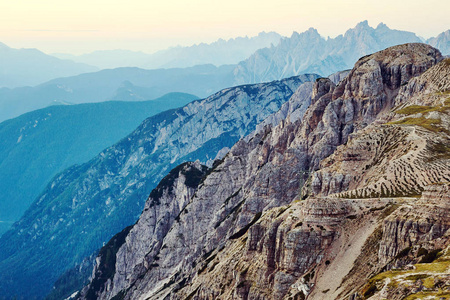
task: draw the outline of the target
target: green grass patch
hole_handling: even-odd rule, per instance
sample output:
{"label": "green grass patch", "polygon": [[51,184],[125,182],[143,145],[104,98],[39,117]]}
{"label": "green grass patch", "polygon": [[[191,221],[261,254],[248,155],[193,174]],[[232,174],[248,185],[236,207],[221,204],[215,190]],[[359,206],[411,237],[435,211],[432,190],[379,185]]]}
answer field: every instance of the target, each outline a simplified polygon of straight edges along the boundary
{"label": "green grass patch", "polygon": [[429,111],[432,107],[428,106],[415,105],[411,105],[404,108],[395,111],[396,114],[402,114],[409,115],[413,114],[422,113]]}
{"label": "green grass patch", "polygon": [[397,114],[411,115],[419,113],[425,114],[425,113],[437,111],[438,112],[445,112],[450,109],[450,104],[448,104],[449,100],[446,100],[443,106],[429,106],[413,105],[400,109],[394,112]]}
{"label": "green grass patch", "polygon": [[403,299],[407,300],[424,299],[431,299],[428,297],[434,297],[435,299],[444,298],[445,296],[445,299],[450,299],[450,292],[442,291],[435,292],[431,291],[424,291],[410,295]]}
{"label": "green grass patch", "polygon": [[440,119],[428,119],[424,117],[419,117],[417,118],[405,118],[397,121],[386,123],[389,125],[417,125],[434,132],[442,132],[446,130],[438,126],[438,125],[442,124]]}
{"label": "green grass patch", "polygon": [[427,263],[423,264],[416,264],[416,272],[425,272],[442,273],[447,271],[450,266],[450,261],[438,261],[428,264]]}
{"label": "green grass patch", "polygon": [[430,275],[428,274],[413,274],[415,275],[410,275],[404,278],[407,280],[410,280],[415,282],[416,281],[420,279],[424,279],[430,277]]}
{"label": "green grass patch", "polygon": [[[415,265],[416,269],[414,270],[394,270],[388,271],[378,274],[370,279],[368,283],[374,283],[388,279],[386,278],[393,279],[399,276],[403,275],[412,274],[405,279],[412,280],[407,278],[414,278],[410,276],[423,276],[419,273],[443,273],[449,269],[450,265],[450,261],[441,261],[437,260],[432,263],[423,263],[425,264],[420,263]],[[427,277],[431,276],[428,274]]]}
{"label": "green grass patch", "polygon": [[429,289],[433,289],[435,286],[434,282],[435,282],[434,278],[432,277],[426,277],[428,278],[424,278],[423,283],[424,286]]}

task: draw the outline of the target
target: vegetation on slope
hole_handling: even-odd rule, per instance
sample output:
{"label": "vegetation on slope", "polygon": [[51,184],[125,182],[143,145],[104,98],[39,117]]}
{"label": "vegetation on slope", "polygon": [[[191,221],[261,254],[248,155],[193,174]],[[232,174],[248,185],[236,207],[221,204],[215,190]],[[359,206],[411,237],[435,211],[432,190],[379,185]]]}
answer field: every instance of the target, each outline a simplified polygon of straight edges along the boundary
{"label": "vegetation on slope", "polygon": [[[366,285],[362,288],[361,293],[365,299],[369,299],[376,294],[383,290],[387,293],[400,294],[405,299],[411,300],[416,299],[426,299],[430,297],[450,299],[450,287],[448,284],[450,265],[450,252],[448,248],[446,250],[436,249],[430,252],[422,248],[418,252],[418,256],[422,256],[420,262],[405,270],[399,270],[395,269],[380,273],[372,277]],[[402,251],[399,255],[405,252],[409,252],[408,248],[407,251]]]}

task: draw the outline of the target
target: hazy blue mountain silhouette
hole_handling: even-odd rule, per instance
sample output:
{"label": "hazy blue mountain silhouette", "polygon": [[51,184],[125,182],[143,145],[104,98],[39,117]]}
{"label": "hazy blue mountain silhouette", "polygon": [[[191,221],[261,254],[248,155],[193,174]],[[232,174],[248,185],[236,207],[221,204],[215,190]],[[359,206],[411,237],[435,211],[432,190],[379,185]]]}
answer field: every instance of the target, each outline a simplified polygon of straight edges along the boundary
{"label": "hazy blue mountain silhouette", "polygon": [[135,102],[127,102],[111,101],[100,103],[85,104],[65,106],[53,106],[28,113],[0,124],[0,191],[0,235],[15,221],[19,219],[24,212],[52,178],[59,172],[72,165],[86,162],[101,151],[117,142],[137,127],[142,121],[151,116],[166,110],[183,106],[198,98],[190,94],[173,93],[151,101]]}
{"label": "hazy blue mountain silhouette", "polygon": [[[48,105],[65,103],[74,104],[105,101],[110,100],[150,100],[172,92],[180,92],[192,94],[200,97],[204,97],[230,85],[233,80],[232,73],[234,66],[228,66],[216,67],[212,65],[202,65],[189,68],[147,70],[136,68],[120,68],[55,79],[34,87],[24,87],[12,89],[0,88],[0,121],[15,117],[27,112],[49,106]],[[135,88],[129,91],[127,96],[125,92],[127,86]]]}
{"label": "hazy blue mountain silhouette", "polygon": [[56,78],[60,77],[77,75],[83,73],[96,71],[99,68],[85,64],[74,62],[70,60],[63,60],[44,53],[36,49],[17,49],[11,48],[0,42],[0,70],[0,87],[7,87],[12,88],[22,86],[33,86],[47,81]]}
{"label": "hazy blue mountain silhouette", "polygon": [[251,37],[240,37],[232,38],[228,40],[220,39],[212,43],[202,43],[191,46],[183,47],[181,46],[173,47],[150,54],[139,51],[121,50],[108,50],[96,51],[81,55],[74,55],[57,53],[53,54],[57,57],[96,66],[103,69],[107,68],[130,67],[138,67],[146,69],[167,68],[182,68],[205,64],[211,64],[218,66],[229,64],[235,64],[247,58],[257,50],[261,48],[268,47],[272,44],[277,45],[282,36],[274,32],[261,32],[257,36]]}

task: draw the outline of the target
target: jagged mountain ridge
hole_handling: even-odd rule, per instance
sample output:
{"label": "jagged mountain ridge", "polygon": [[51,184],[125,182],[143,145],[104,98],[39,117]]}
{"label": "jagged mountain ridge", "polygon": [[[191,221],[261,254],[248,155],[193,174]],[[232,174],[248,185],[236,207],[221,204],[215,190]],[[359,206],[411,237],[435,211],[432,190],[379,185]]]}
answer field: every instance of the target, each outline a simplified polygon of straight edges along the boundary
{"label": "jagged mountain ridge", "polygon": [[131,132],[146,118],[166,110],[181,107],[198,98],[192,95],[173,93],[151,101],[133,102],[123,102],[113,101],[91,104],[54,106],[31,112],[10,120],[0,123],[0,139],[2,143],[0,150],[0,188],[2,192],[0,199],[0,237],[14,222],[19,219],[35,198],[39,195],[49,182],[56,174],[73,165],[87,162],[103,150],[112,145]]}
{"label": "jagged mountain ridge", "polygon": [[[22,219],[0,238],[0,268],[9,271],[0,273],[0,294],[11,295],[20,290],[23,297],[32,297],[41,298],[51,289],[51,285],[63,271],[82,261],[84,257],[89,256],[121,228],[134,222],[143,208],[145,199],[166,172],[183,161],[201,159],[205,162],[209,159],[213,159],[221,148],[230,147],[240,138],[246,135],[269,115],[277,111],[303,83],[308,87],[302,96],[303,102],[309,102],[312,83],[306,81],[316,80],[318,75],[303,75],[269,83],[234,87],[223,90],[205,99],[193,102],[177,110],[167,111],[147,119],[135,131],[115,145],[103,151],[88,163],[72,167],[58,175],[53,180],[27,211]],[[27,267],[27,261],[35,261],[32,268]],[[32,281],[26,278],[34,277]]]}
{"label": "jagged mountain ridge", "polygon": [[[336,38],[323,38],[316,29],[312,28],[302,33],[294,32],[291,37],[282,39],[278,46],[258,50],[246,60],[240,63],[234,71],[235,81],[240,82],[257,82],[273,80],[306,72],[311,72],[326,76],[341,70],[348,69],[361,57],[395,45],[414,42],[421,42],[420,38],[413,33],[409,32],[389,29],[385,24],[381,23],[375,28],[370,27],[367,21],[363,21]],[[441,50],[444,54],[448,54],[448,42],[447,33],[443,33],[435,39],[428,39],[430,43]]]}
{"label": "jagged mountain ridge", "polygon": [[443,55],[450,55],[450,30],[448,30],[435,37],[431,38],[427,40],[427,43],[432,46],[439,49]]}
{"label": "jagged mountain ridge", "polygon": [[270,47],[272,44],[277,45],[282,36],[274,32],[261,32],[257,36],[251,37],[239,37],[227,40],[220,39],[212,43],[202,43],[187,47],[178,46],[156,52],[152,54],[141,52],[122,50],[111,50],[97,51],[90,53],[77,56],[60,54],[54,54],[58,57],[84,63],[102,68],[137,67],[147,69],[170,68],[182,68],[191,67],[196,65],[211,64],[218,66],[230,64],[235,64],[247,58],[257,50],[266,47]]}
{"label": "jagged mountain ridge", "polygon": [[[151,194],[141,217],[116,253],[115,272],[104,277],[101,285],[88,285],[81,295],[83,299],[101,299],[139,299],[304,299],[318,279],[317,273],[322,271],[324,280],[317,283],[311,293],[312,299],[336,299],[329,295],[337,292],[342,297],[363,284],[370,272],[358,273],[360,282],[340,291],[339,283],[352,268],[362,268],[358,263],[360,251],[376,249],[379,239],[389,241],[393,237],[379,229],[385,217],[405,202],[398,194],[383,195],[384,199],[351,200],[332,198],[318,198],[308,184],[302,189],[303,184],[309,182],[320,170],[321,161],[335,152],[338,147],[346,147],[347,140],[354,141],[373,127],[378,130],[394,108],[399,90],[442,59],[439,51],[422,44],[410,44],[394,47],[359,60],[345,80],[336,86],[331,81],[323,79],[316,82],[312,96],[312,103],[301,120],[288,117],[274,127],[269,124],[247,138],[240,140],[222,160],[218,161],[198,187],[187,204],[183,178],[175,190],[169,184],[161,194]],[[153,211],[158,210],[159,198],[167,200],[168,196],[172,206],[185,206],[178,215],[160,222],[158,226],[167,232],[163,239],[146,247],[133,237],[140,237],[147,241],[156,238],[152,235]],[[439,130],[426,129],[428,142],[446,137],[449,124],[445,107],[439,109],[441,124],[433,123]],[[430,177],[431,183],[444,182],[449,173],[449,157],[439,157],[444,172]],[[381,256],[381,260],[392,259],[402,250],[397,244],[394,249]],[[442,219],[444,225],[437,235],[426,235],[425,241],[442,237],[449,227]],[[327,271],[333,268],[342,272],[339,278],[324,275]],[[405,123],[406,130],[421,128],[421,124]],[[374,261],[368,268],[377,273],[382,268]],[[102,273],[100,264],[94,271],[94,282]],[[418,169],[413,177],[423,176],[427,171]],[[441,105],[446,105],[447,97],[445,93],[440,97]],[[339,264],[339,257],[348,257],[350,261]],[[377,167],[377,163],[366,168],[368,174]],[[342,245],[355,244],[353,252]],[[326,289],[330,282],[335,282],[334,290]],[[403,236],[414,235],[413,231],[404,231]],[[409,143],[402,146],[407,156]],[[395,132],[400,124],[390,124]],[[291,201],[307,196],[307,201]],[[424,153],[422,159],[430,158],[430,153]],[[420,182],[422,191],[428,182]],[[379,251],[371,251],[372,257],[377,256]],[[433,97],[437,91],[433,90],[428,96]],[[423,247],[433,248],[431,244]]]}

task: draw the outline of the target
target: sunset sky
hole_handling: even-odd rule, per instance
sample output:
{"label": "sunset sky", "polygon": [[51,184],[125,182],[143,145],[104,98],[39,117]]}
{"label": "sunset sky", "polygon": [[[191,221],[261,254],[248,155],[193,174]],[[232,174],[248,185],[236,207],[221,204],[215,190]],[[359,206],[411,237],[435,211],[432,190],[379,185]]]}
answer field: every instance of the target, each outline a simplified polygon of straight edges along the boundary
{"label": "sunset sky", "polygon": [[221,38],[226,39],[239,36],[253,36],[262,31],[275,31],[288,37],[293,31],[302,32],[313,26],[324,36],[334,37],[363,20],[368,20],[372,28],[382,21],[393,29],[412,31],[425,38],[432,37],[450,28],[449,14],[450,8],[450,0],[412,0],[408,1],[378,0],[341,1],[337,0],[220,0],[167,0],[163,1],[145,0],[17,0],[0,2],[0,41],[14,48],[37,48],[47,53],[60,52],[79,54],[95,50],[112,49],[125,49],[152,52],[172,46],[181,45],[185,46],[203,42],[211,42]]}

